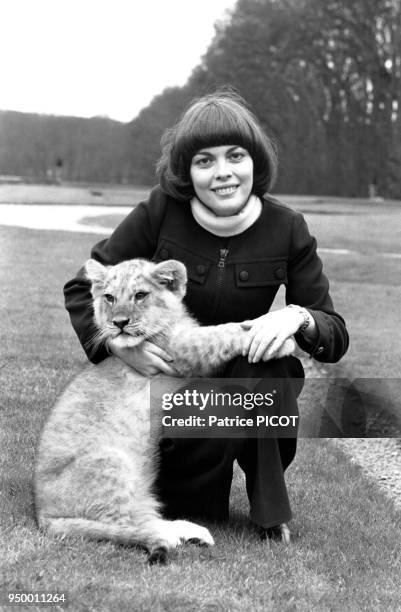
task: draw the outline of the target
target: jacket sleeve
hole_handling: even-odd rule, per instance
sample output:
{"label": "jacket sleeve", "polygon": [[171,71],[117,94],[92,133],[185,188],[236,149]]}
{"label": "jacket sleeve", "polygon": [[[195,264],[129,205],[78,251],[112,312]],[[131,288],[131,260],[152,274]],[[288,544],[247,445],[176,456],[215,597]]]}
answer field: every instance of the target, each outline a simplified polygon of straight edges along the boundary
{"label": "jacket sleeve", "polygon": [[297,213],[294,217],[289,261],[288,266],[288,282],[286,290],[286,304],[293,303],[307,308],[315,320],[317,327],[317,335],[312,344],[301,333],[294,335],[298,345],[318,361],[329,363],[337,362],[344,355],[348,348],[349,340],[348,334],[344,320],[334,309],[332,300],[329,294],[329,282],[322,269],[322,263],[316,251],[316,239],[310,235],[306,222],[301,214]]}
{"label": "jacket sleeve", "polygon": [[[114,231],[109,238],[101,241],[92,248],[91,257],[106,265],[115,265],[121,261],[138,257],[151,258],[156,249],[160,227],[166,208],[166,198],[158,188],[152,191],[148,202],[140,202]],[[86,278],[84,268],[81,268],[73,279],[67,282],[64,287],[65,305],[69,313],[72,325],[89,359],[94,363],[98,363],[108,356],[107,348],[102,344],[96,351],[91,350],[91,339],[96,332],[96,328],[93,318],[93,308],[90,281]]]}

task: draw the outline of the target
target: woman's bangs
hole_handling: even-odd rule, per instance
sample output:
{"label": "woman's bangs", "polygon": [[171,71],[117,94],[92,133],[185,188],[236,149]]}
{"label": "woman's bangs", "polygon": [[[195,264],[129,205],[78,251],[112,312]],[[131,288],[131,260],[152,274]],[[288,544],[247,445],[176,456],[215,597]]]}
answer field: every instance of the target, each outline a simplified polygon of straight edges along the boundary
{"label": "woman's bangs", "polygon": [[244,147],[251,155],[253,151],[254,138],[250,126],[232,112],[227,112],[227,109],[222,109],[213,106],[205,109],[192,118],[191,124],[185,127],[182,131],[179,140],[181,141],[178,147],[182,152],[184,157],[190,163],[194,155],[202,149],[215,146],[236,145]]}

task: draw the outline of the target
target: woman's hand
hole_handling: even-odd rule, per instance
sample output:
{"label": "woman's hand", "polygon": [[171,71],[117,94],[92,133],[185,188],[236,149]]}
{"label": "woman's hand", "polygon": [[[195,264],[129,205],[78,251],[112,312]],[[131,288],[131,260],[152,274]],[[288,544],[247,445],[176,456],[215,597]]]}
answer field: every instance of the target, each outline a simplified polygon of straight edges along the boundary
{"label": "woman's hand", "polygon": [[108,344],[110,351],[121,359],[130,367],[134,369],[142,375],[148,377],[152,376],[159,373],[163,373],[172,376],[177,376],[177,372],[174,369],[171,364],[173,360],[168,353],[151,342],[146,341],[135,347],[130,347],[122,348],[114,344],[113,340],[109,340]]}
{"label": "woman's hand", "polygon": [[243,357],[247,354],[249,363],[255,363],[261,360],[267,361],[275,356],[286,340],[298,331],[303,322],[303,318],[299,311],[293,308],[282,308],[282,309],[268,313],[254,320],[241,323],[242,328],[249,331],[248,337],[245,341],[243,351]]}

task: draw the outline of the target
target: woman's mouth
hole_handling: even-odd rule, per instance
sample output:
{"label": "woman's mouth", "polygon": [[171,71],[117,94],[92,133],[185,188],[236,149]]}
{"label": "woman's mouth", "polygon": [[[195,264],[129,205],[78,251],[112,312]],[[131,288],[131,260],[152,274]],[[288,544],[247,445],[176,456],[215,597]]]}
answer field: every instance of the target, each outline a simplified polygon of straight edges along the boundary
{"label": "woman's mouth", "polygon": [[212,191],[218,195],[229,195],[233,193],[238,189],[238,185],[232,185],[230,186],[226,186],[212,189]]}

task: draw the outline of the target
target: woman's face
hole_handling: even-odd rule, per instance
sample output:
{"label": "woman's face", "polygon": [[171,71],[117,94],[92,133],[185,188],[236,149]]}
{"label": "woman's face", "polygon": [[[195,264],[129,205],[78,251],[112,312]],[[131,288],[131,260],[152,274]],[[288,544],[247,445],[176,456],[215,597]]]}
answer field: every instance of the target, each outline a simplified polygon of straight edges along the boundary
{"label": "woman's face", "polygon": [[240,146],[231,145],[202,148],[192,159],[190,170],[190,174],[194,189],[198,199],[218,216],[228,216],[238,213],[245,205],[251,193],[253,182],[253,161],[247,150]]}

